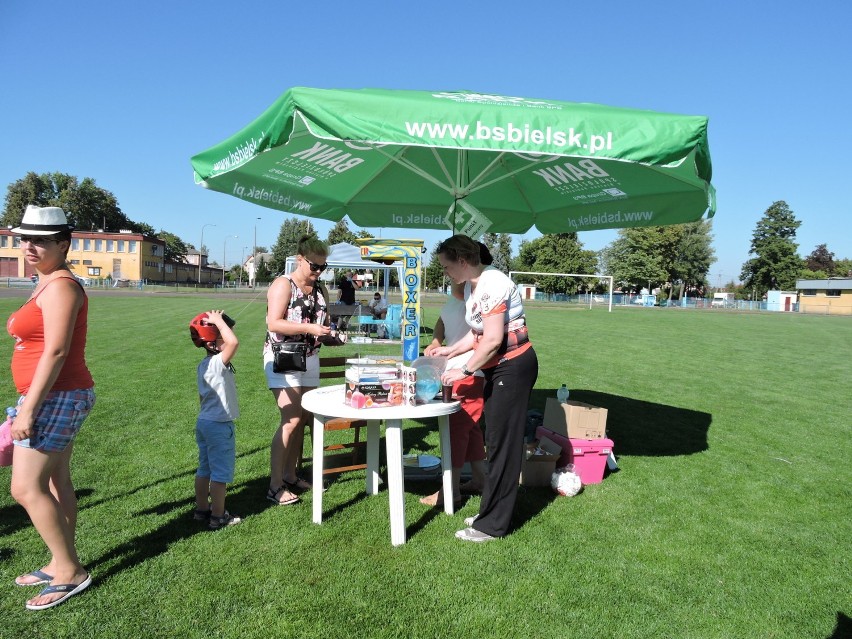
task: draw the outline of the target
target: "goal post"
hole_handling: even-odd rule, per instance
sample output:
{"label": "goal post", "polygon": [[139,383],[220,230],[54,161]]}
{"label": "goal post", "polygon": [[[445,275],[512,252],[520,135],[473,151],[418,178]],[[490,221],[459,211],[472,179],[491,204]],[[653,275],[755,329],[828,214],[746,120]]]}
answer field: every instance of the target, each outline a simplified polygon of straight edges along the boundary
{"label": "goal post", "polygon": [[[612,310],[612,305],[614,285],[614,277],[600,274],[577,274],[563,273],[541,272],[511,271],[507,274],[513,282],[515,281],[513,275],[531,275],[554,276],[589,278],[596,278],[599,280],[608,280],[609,284],[608,309],[610,313]],[[589,296],[589,308],[592,309],[592,295]]]}

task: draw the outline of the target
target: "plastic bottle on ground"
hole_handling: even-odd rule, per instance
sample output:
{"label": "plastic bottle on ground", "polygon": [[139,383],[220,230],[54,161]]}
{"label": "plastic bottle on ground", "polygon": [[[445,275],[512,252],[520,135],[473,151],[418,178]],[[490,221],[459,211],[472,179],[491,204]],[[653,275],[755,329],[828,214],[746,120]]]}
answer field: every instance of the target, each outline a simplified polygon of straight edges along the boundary
{"label": "plastic bottle on ground", "polygon": [[556,394],[557,398],[560,403],[564,403],[568,400],[569,396],[569,391],[567,388],[566,384],[562,384],[562,386],[558,389]]}

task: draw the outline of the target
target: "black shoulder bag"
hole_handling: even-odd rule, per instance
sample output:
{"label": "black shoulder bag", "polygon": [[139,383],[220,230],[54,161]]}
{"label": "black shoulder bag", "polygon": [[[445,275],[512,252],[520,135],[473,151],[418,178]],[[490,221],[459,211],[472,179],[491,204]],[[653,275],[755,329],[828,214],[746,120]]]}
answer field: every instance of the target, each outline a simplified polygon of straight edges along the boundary
{"label": "black shoulder bag", "polygon": [[[273,355],[273,372],[279,374],[290,372],[306,372],[308,343],[309,336],[305,335],[298,341],[290,341],[278,342],[272,341],[268,332],[267,336]],[[317,294],[317,288],[315,284],[313,294],[313,301],[311,323],[316,319]],[[290,278],[291,292],[291,297],[288,309],[293,305],[293,289],[294,284]]]}

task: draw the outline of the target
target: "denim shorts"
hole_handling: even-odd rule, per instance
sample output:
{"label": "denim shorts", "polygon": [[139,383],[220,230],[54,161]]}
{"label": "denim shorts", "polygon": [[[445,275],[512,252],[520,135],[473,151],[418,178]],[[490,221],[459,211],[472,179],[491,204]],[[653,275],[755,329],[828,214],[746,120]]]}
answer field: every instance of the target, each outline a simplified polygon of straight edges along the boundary
{"label": "denim shorts", "polygon": [[208,477],[213,481],[227,484],[232,482],[234,477],[236,451],[235,440],[235,426],[232,421],[224,422],[212,421],[198,418],[195,432],[199,456],[197,477]]}
{"label": "denim shorts", "polygon": [[[30,438],[14,442],[15,445],[48,453],[64,451],[75,439],[80,428],[95,403],[94,388],[63,391],[49,391],[36,416]],[[18,401],[18,406],[23,403],[25,396],[21,396]]]}

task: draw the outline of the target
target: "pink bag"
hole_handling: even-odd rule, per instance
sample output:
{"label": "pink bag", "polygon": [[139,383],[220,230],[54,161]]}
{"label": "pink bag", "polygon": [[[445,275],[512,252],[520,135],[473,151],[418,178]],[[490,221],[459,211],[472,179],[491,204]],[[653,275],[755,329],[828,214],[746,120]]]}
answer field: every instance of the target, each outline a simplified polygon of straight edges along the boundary
{"label": "pink bag", "polygon": [[8,417],[0,427],[0,466],[11,466],[12,464],[14,446],[11,434],[11,421]]}

